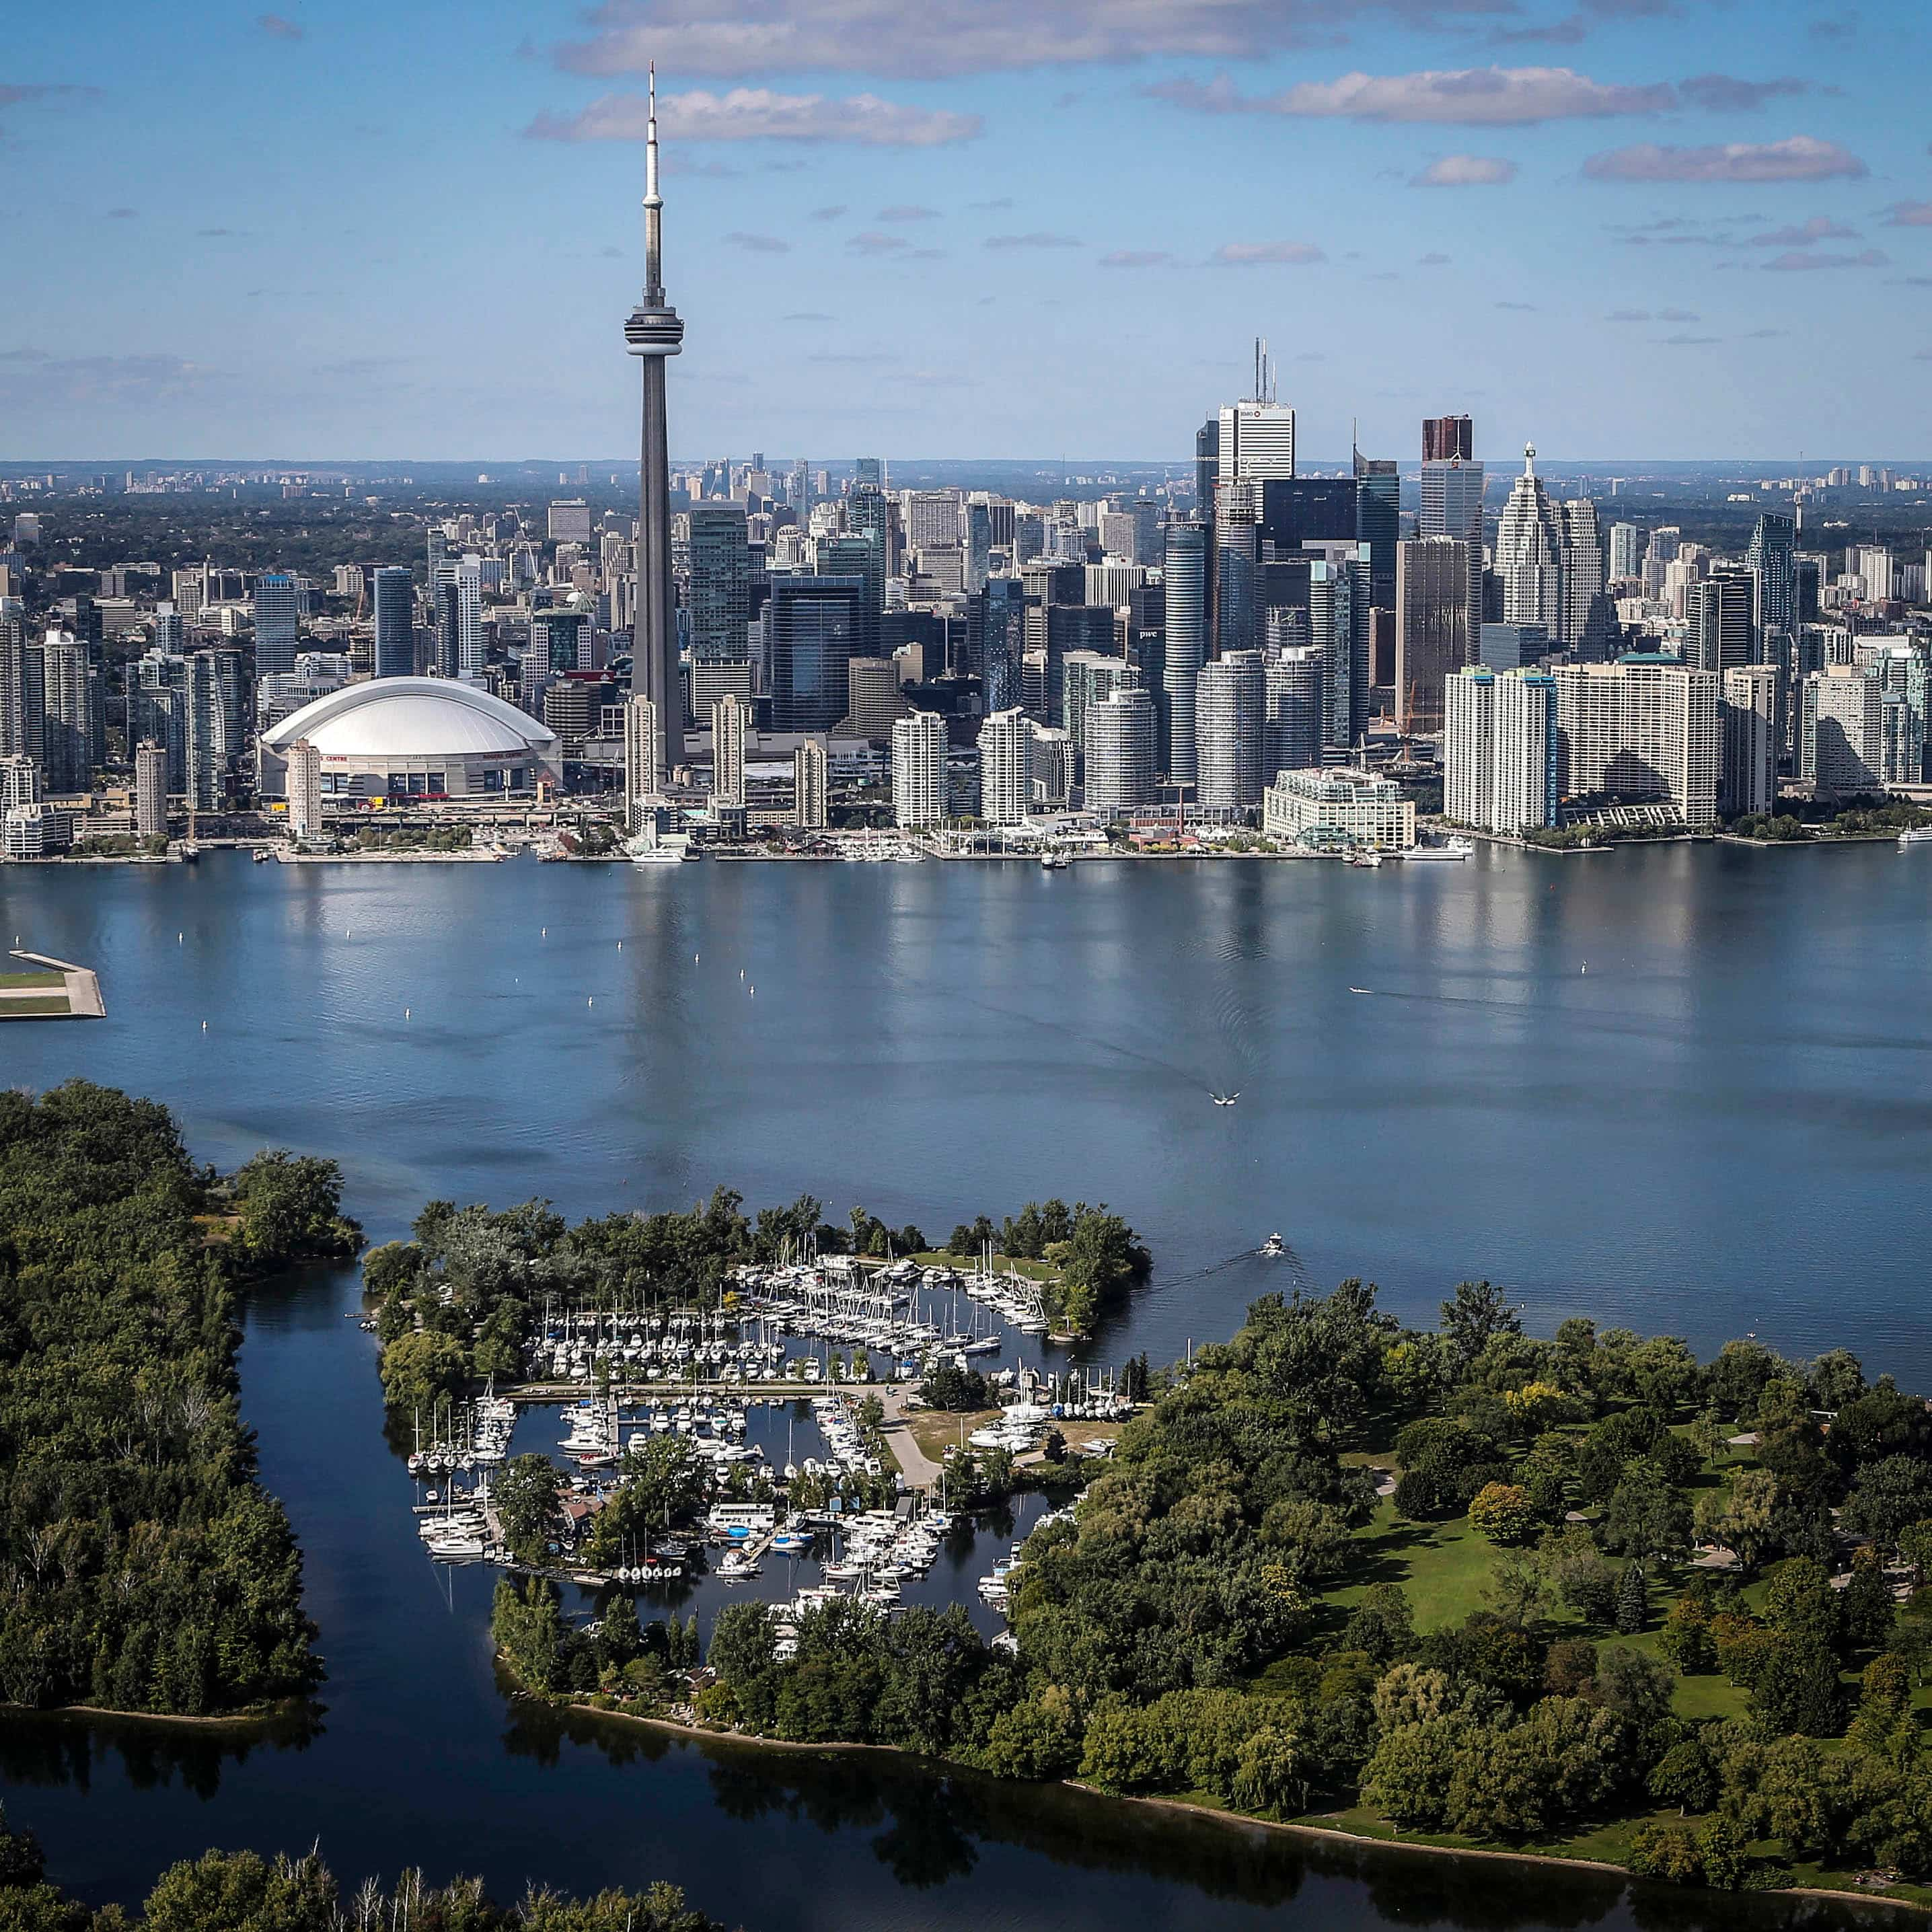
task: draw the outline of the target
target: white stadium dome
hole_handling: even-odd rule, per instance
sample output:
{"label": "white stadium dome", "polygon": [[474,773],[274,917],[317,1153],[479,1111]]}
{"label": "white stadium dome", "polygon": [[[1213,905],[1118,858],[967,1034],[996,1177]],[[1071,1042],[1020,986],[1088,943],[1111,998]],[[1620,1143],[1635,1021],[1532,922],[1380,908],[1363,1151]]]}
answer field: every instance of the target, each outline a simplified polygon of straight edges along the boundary
{"label": "white stadium dome", "polygon": [[291,748],[305,741],[319,754],[324,794],[344,797],[466,797],[530,791],[539,777],[556,772],[557,736],[539,720],[478,688],[454,680],[411,676],[368,680],[316,698],[262,735],[263,790],[272,790],[273,778],[284,772]]}

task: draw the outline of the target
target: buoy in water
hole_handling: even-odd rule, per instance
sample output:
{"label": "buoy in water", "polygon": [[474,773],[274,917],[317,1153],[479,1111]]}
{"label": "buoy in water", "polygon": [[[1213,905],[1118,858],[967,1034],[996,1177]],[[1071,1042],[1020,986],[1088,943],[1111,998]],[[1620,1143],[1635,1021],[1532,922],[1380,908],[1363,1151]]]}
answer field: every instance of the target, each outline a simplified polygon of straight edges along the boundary
{"label": "buoy in water", "polygon": [[405,1012],[405,1018],[406,1021],[409,1020],[411,1016],[411,1010],[406,1006]]}
{"label": "buoy in water", "polygon": [[594,996],[586,998],[586,1007],[594,1005]]}
{"label": "buoy in water", "polygon": [[208,1023],[205,1019],[201,1022],[202,1030],[205,1033],[208,1029]]}

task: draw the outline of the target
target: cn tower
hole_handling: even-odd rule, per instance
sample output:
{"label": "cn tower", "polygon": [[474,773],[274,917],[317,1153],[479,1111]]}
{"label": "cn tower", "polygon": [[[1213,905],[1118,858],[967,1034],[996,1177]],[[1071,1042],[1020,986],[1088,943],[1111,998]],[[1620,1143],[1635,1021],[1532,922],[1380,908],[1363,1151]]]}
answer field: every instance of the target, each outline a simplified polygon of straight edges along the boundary
{"label": "cn tower", "polygon": [[665,358],[680,352],[684,325],[665,300],[662,280],[662,200],[659,192],[654,62],[650,74],[646,139],[646,190],[645,197],[646,280],[641,300],[627,319],[625,331],[628,352],[642,358],[643,393],[637,599],[634,628],[632,690],[651,699],[656,707],[654,788],[662,784],[682,754],[684,706],[679,673],[670,548]]}

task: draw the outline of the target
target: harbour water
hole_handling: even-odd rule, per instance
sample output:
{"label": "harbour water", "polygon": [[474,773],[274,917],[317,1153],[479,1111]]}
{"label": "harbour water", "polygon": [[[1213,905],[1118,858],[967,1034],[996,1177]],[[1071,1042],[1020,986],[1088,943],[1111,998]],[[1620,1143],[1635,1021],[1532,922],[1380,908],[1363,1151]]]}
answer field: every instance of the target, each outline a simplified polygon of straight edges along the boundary
{"label": "harbour water", "polygon": [[[1461,866],[832,866],[322,868],[0,868],[0,933],[100,973],[107,1018],[8,1028],[0,1076],[37,1087],[78,1073],[166,1101],[201,1157],[227,1165],[267,1143],[334,1155],[372,1238],[395,1235],[424,1198],[553,1199],[568,1214],[684,1204],[723,1181],[759,1204],[808,1191],[928,1232],[1051,1195],[1112,1202],[1155,1252],[1154,1282],[1085,1353],[1099,1363],[1226,1334],[1256,1293],[1364,1274],[1400,1312],[1420,1316],[1464,1275],[1502,1282],[1539,1328],[1576,1312],[1712,1346],[1748,1329],[1793,1354],[1845,1342],[1912,1386],[1932,1382],[1916,1273],[1928,1142],[1931,872],[1921,854],[1672,847],[1562,861],[1487,852]],[[488,1654],[486,1570],[439,1570],[423,1559],[382,1418],[352,1270],[275,1284],[248,1311],[243,1400],[302,1540],[330,1677],[315,1726],[264,1737],[47,1718],[0,1723],[0,1778],[62,1876],[89,1898],[136,1898],[160,1866],[211,1844],[322,1848],[340,1872],[479,1870],[500,1890],[674,1878],[714,1914],[749,1927],[1107,1925],[1131,1912],[1193,1927],[1432,1919],[1474,1925],[1781,1922],[1802,1908],[1630,1894],[1614,1880],[1316,1845],[1065,1794],[1012,1790],[890,1759],[699,1745],[608,1720],[560,1719],[504,1696]],[[990,1526],[960,1560],[961,1581],[984,1571],[1005,1540]],[[1252,1251],[1277,1228],[1290,1252],[1269,1262]]]}

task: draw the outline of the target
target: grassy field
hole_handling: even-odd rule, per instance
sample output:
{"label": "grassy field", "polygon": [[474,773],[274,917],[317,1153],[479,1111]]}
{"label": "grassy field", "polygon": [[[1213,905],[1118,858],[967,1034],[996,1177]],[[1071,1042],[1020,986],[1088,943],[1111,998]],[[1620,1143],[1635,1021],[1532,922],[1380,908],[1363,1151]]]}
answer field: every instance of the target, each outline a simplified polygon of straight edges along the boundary
{"label": "grassy field", "polygon": [[14,973],[0,973],[0,989],[41,988],[60,988],[64,986],[64,975],[56,971],[38,970]]}
{"label": "grassy field", "polygon": [[[905,1417],[905,1426],[923,1454],[934,1462],[942,1460],[946,1452],[964,1442],[974,1431],[998,1420],[1004,1412],[996,1408],[962,1413],[933,1410],[913,1411]],[[1117,1439],[1123,1424],[1070,1420],[1058,1425],[1071,1448],[1090,1441]]]}
{"label": "grassy field", "polygon": [[59,994],[0,999],[0,1018],[43,1016],[67,1016],[73,1010],[64,991]]}

